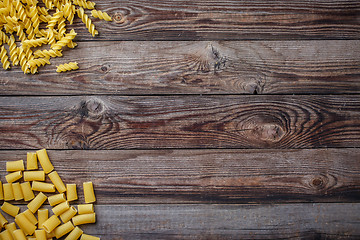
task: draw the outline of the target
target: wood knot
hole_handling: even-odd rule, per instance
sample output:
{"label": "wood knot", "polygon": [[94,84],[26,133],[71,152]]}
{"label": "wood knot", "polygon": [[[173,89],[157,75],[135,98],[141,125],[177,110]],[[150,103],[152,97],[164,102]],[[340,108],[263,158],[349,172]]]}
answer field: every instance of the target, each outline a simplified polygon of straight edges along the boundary
{"label": "wood knot", "polygon": [[323,184],[323,180],[320,178],[316,178],[312,180],[312,185],[316,187],[321,187]]}
{"label": "wood knot", "polygon": [[117,12],[113,17],[113,18],[115,22],[120,24],[125,22],[125,18],[121,13]]}
{"label": "wood knot", "polygon": [[104,71],[104,73],[108,72],[108,67],[106,66],[101,66],[101,68],[100,68],[103,73]]}
{"label": "wood knot", "polygon": [[86,101],[81,101],[78,111],[78,113],[83,119],[83,117],[90,118],[97,118],[103,114],[105,110],[105,108],[104,103],[99,99],[93,98]]}

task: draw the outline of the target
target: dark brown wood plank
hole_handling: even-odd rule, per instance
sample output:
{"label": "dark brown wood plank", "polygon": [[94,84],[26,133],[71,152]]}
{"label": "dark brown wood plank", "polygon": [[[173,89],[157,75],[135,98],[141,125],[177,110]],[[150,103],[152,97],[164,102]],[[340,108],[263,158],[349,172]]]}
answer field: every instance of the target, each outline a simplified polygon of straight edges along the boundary
{"label": "dark brown wood plank", "polygon": [[[304,2],[300,0],[289,1],[283,0],[272,1],[260,0],[253,1],[249,0],[243,1],[229,0],[223,1],[209,0],[205,1],[149,0],[117,0],[105,1],[95,0],[97,9],[108,12],[116,21],[109,22],[93,20],[100,33],[98,39],[125,40],[226,40],[253,39],[257,40],[292,39],[359,39],[360,31],[359,17],[360,13],[360,3],[356,0],[313,0]],[[79,34],[78,39],[84,40],[93,39],[86,29],[83,24],[75,24],[74,27]]]}
{"label": "dark brown wood plank", "polygon": [[[52,64],[39,69],[41,74],[31,75],[24,75],[17,66],[10,71],[0,70],[0,81],[1,87],[0,94],[5,95],[42,95],[97,94],[192,94],[196,93],[207,94],[248,93],[269,94],[333,94],[360,93],[360,41],[266,41],[256,42],[252,41],[208,42],[100,42],[79,43],[78,49],[64,51],[64,57],[52,59]],[[71,61],[79,62],[80,70],[66,73],[56,73],[56,65]]]}
{"label": "dark brown wood plank", "polygon": [[360,204],[286,204],[284,205],[132,205],[96,206],[98,223],[94,225],[86,225],[82,227],[85,232],[100,236],[104,239],[209,239],[335,239],[360,239],[360,223],[358,215],[360,208]]}
{"label": "dark brown wood plank", "polygon": [[141,97],[131,96],[106,96],[96,97],[92,96],[66,97],[0,97],[0,149],[38,148],[43,147],[53,149],[126,149],[173,148],[297,148],[360,147],[360,96],[354,96],[255,96],[145,96]]}
{"label": "dark brown wood plank", "polygon": [[[98,204],[143,203],[250,203],[279,202],[360,202],[360,168],[359,163],[360,149],[305,149],[301,150],[134,150],[92,151],[76,150],[62,151],[48,150],[49,156],[55,168],[65,183],[77,183],[79,199],[75,204],[83,202],[82,183],[86,181],[93,181]],[[26,151],[0,151],[0,180],[5,182],[5,162],[22,159],[26,161]]]}
{"label": "dark brown wood plank", "polygon": [[[360,203],[322,203],[306,204],[274,204],[270,205],[264,204],[260,205],[234,204],[229,205],[219,204],[161,204],[139,205],[95,205],[97,220],[96,224],[88,224],[79,226],[85,233],[97,236],[104,240],[125,239],[197,239],[215,240],[222,239],[360,239],[360,223],[358,215],[360,208]],[[11,223],[14,217],[4,214]],[[20,206],[21,210],[25,210],[26,206]]]}

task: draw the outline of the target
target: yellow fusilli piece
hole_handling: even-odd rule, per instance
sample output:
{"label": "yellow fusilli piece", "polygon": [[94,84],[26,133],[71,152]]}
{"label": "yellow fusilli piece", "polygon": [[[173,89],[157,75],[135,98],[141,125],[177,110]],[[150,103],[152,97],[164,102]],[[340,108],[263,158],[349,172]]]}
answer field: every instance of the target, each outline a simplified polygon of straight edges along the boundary
{"label": "yellow fusilli piece", "polygon": [[77,34],[74,30],[73,28],[71,31],[58,41],[51,47],[54,50],[59,50],[63,47],[70,43],[75,37]]}
{"label": "yellow fusilli piece", "polygon": [[112,21],[112,18],[105,12],[104,12],[97,10],[92,10],[91,12],[93,17],[105,20],[106,21]]}
{"label": "yellow fusilli piece", "polygon": [[78,65],[78,63],[76,62],[70,62],[68,63],[62,64],[58,66],[57,65],[57,69],[56,71],[60,73],[61,72],[69,71],[71,70],[75,70],[79,68]]}
{"label": "yellow fusilli piece", "polygon": [[49,58],[36,58],[38,59],[33,59],[29,61],[27,62],[29,63],[27,63],[30,68],[31,69],[35,67],[44,66],[46,64],[50,64]]}
{"label": "yellow fusilli piece", "polygon": [[4,46],[1,46],[0,56],[1,60],[1,62],[3,66],[4,69],[9,69],[10,67],[10,62],[8,57],[7,52]]}
{"label": "yellow fusilli piece", "polygon": [[62,52],[60,51],[49,49],[51,50],[38,50],[34,52],[34,57],[38,58],[41,57],[45,58],[56,57],[60,57],[62,56]]}
{"label": "yellow fusilli piece", "polygon": [[13,65],[17,65],[19,64],[17,48],[15,41],[15,39],[13,35],[11,35],[8,42],[10,53],[10,58],[13,64]]}
{"label": "yellow fusilli piece", "polygon": [[95,7],[95,3],[90,1],[82,0],[73,0],[73,2],[74,4],[86,9],[94,9]]}
{"label": "yellow fusilli piece", "polygon": [[87,15],[86,13],[85,15],[84,9],[81,7],[77,9],[77,13],[78,15],[85,24],[89,31],[92,35],[94,37],[96,35],[98,35],[98,31],[95,28],[94,23],[93,25],[91,20]]}
{"label": "yellow fusilli piece", "polygon": [[37,47],[47,43],[48,41],[48,39],[44,37],[42,38],[34,39],[30,40],[26,40],[22,42],[24,48]]}

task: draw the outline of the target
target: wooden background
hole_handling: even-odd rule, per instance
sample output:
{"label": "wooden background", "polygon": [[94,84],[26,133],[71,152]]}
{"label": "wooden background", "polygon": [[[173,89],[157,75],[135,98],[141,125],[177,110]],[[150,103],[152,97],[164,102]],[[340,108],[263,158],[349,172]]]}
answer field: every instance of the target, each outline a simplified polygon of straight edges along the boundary
{"label": "wooden background", "polygon": [[[75,24],[77,48],[64,52],[64,57],[52,60],[52,65],[40,69],[40,73],[32,76],[24,75],[19,68],[0,72],[0,174],[3,179],[6,160],[24,159],[27,151],[46,148],[55,167],[66,183],[78,183],[80,194],[82,181],[93,180],[97,197],[97,224],[84,227],[86,232],[107,239],[264,239],[272,238],[293,239],[360,239],[360,15],[360,2],[356,0],[233,1],[119,0],[103,1],[95,0],[97,9],[108,12],[113,18],[113,22],[93,21],[101,35],[93,39],[78,19]],[[79,62],[80,70],[61,74],[55,73],[56,65],[72,60]]]}

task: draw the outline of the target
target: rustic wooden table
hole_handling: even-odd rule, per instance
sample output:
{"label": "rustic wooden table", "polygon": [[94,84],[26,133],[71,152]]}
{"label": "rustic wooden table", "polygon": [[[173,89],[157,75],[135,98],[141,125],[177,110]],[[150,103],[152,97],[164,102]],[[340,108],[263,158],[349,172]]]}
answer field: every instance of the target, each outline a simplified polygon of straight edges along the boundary
{"label": "rustic wooden table", "polygon": [[[38,75],[24,75],[19,68],[0,72],[1,95],[0,100],[0,150],[1,179],[4,175],[5,161],[24,158],[27,151],[46,147],[55,167],[66,182],[78,183],[80,194],[82,181],[93,180],[97,196],[97,224],[84,227],[86,232],[107,239],[241,239],[285,238],[298,239],[360,239],[360,2],[356,0],[264,1],[203,1],[149,0],[139,1],[95,0],[98,10],[106,11],[114,18],[113,22],[93,21],[101,35],[94,39],[77,19],[74,28],[77,32],[78,48],[64,52],[64,57],[53,59],[52,64],[41,69]],[[57,74],[55,65],[69,61],[78,61],[80,67],[79,71]]]}

